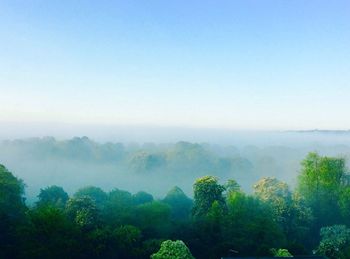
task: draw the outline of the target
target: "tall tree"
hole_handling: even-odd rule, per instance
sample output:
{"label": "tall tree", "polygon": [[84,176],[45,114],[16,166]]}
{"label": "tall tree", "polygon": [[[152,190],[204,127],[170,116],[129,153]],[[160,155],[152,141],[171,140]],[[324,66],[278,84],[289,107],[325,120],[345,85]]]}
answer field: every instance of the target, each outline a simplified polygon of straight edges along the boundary
{"label": "tall tree", "polygon": [[89,197],[94,200],[98,208],[102,208],[107,199],[107,195],[101,188],[93,186],[89,186],[81,188],[74,194],[74,197],[79,198],[86,196]]}
{"label": "tall tree", "polygon": [[191,209],[193,205],[193,201],[189,198],[186,195],[182,190],[182,189],[176,186],[169,191],[163,201],[164,202],[171,206],[172,212],[172,218],[175,219],[180,220],[184,220],[188,218],[190,214]]}
{"label": "tall tree", "polygon": [[25,217],[24,213],[26,209],[23,196],[24,192],[24,185],[22,181],[17,178],[4,166],[0,164],[0,247],[1,245],[0,254],[0,258],[12,258],[16,257],[18,250],[18,241],[17,230],[18,225],[24,221]]}
{"label": "tall tree", "polygon": [[336,224],[341,222],[341,215],[339,203],[340,196],[344,187],[344,180],[346,176],[345,159],[341,158],[321,156],[316,153],[309,153],[307,157],[301,162],[302,168],[298,180],[297,192],[304,198],[307,205],[312,209],[315,220],[315,227],[314,231],[318,232],[321,227],[323,226]]}
{"label": "tall tree", "polygon": [[37,202],[37,206],[44,206],[49,205],[54,206],[60,208],[64,208],[69,198],[68,194],[66,193],[62,187],[57,186],[53,185],[48,187],[44,189],[41,189],[39,195],[38,194],[39,201]]}
{"label": "tall tree", "polygon": [[217,201],[221,206],[225,206],[225,200],[224,202],[223,192],[226,188],[218,183],[218,179],[212,176],[205,176],[196,180],[193,186],[194,192],[194,199],[193,216],[198,217],[205,216],[209,210],[212,206],[213,202]]}
{"label": "tall tree", "polygon": [[69,199],[66,206],[66,210],[67,214],[71,220],[72,220],[78,225],[84,229],[88,230],[92,229],[98,225],[99,221],[99,212],[96,206],[96,204],[94,200],[89,197],[85,196],[82,197]]}

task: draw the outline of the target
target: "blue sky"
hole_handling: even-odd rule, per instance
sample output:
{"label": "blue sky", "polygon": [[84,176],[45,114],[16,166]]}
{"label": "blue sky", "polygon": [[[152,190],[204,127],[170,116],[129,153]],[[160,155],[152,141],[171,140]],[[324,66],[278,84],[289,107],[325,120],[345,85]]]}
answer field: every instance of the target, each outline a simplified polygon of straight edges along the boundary
{"label": "blue sky", "polygon": [[28,1],[2,0],[0,6],[0,122],[61,123],[108,125],[140,125],[242,129],[346,129],[350,128],[349,112],[350,104],[350,1],[297,0],[293,1],[248,1],[163,1]]}

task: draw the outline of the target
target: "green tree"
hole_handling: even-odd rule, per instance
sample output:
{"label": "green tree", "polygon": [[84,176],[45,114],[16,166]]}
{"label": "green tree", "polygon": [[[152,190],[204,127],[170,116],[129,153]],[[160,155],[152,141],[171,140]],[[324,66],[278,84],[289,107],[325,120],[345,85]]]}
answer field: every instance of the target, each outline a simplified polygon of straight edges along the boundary
{"label": "green tree", "polygon": [[225,246],[227,251],[232,250],[238,251],[241,256],[265,256],[269,254],[269,247],[281,247],[285,245],[285,237],[280,226],[271,216],[273,214],[272,209],[269,205],[259,199],[255,196],[251,196],[247,195],[242,192],[232,192],[227,198],[227,207],[228,211],[226,216],[223,221],[223,238],[226,242]]}
{"label": "green tree", "polygon": [[130,224],[134,206],[134,201],[132,195],[128,192],[123,190],[115,189],[108,193],[107,200],[104,207],[102,211],[102,215],[105,222],[110,225],[114,227],[124,224]]}
{"label": "green tree", "polygon": [[62,187],[57,186],[53,185],[48,187],[44,189],[41,189],[39,195],[38,194],[39,201],[37,202],[37,206],[45,206],[49,205],[54,206],[60,208],[64,208],[69,198],[68,194],[66,193]]}
{"label": "green tree", "polygon": [[186,195],[182,190],[182,189],[176,186],[175,186],[168,192],[163,200],[163,202],[169,205],[170,205],[172,218],[178,220],[187,220],[190,215],[191,210],[193,205],[193,201],[189,198]]}
{"label": "green tree", "polygon": [[340,198],[344,185],[344,179],[346,176],[345,160],[343,158],[325,157],[320,156],[316,153],[309,153],[307,157],[301,162],[302,168],[298,180],[297,192],[305,199],[306,205],[312,209],[315,218],[314,233],[319,231],[320,227],[327,225],[337,224],[337,223],[341,222],[341,213],[339,203]]}
{"label": "green tree", "polygon": [[293,257],[293,255],[286,249],[282,249],[283,248],[279,249],[271,249],[271,251],[274,257]]}
{"label": "green tree", "polygon": [[140,247],[141,236],[141,232],[140,229],[134,226],[130,225],[124,225],[117,228],[113,231],[113,234],[116,240],[116,244],[118,251],[118,258],[130,258],[134,256],[136,256],[141,252],[136,248]]}
{"label": "green tree", "polygon": [[84,229],[91,229],[95,227],[96,227],[99,222],[99,212],[97,208],[94,200],[89,197],[85,196],[81,196],[83,197],[75,198],[70,198],[67,203],[66,208],[66,212],[70,219],[72,220],[78,225]]}
{"label": "green tree", "polygon": [[143,234],[147,238],[162,238],[165,236],[167,236],[170,230],[170,213],[171,211],[170,206],[162,202],[154,201],[155,202],[147,203],[143,204],[136,207],[133,214],[133,224],[141,229]]}
{"label": "green tree", "polygon": [[159,251],[151,256],[151,259],[192,259],[194,258],[189,250],[183,241],[179,240],[175,241],[167,240],[162,243]]}
{"label": "green tree", "polygon": [[0,164],[0,243],[1,247],[0,252],[0,258],[11,258],[16,256],[18,252],[18,239],[17,230],[18,226],[24,222],[25,218],[25,213],[24,215],[26,209],[23,196],[24,192],[24,185],[22,181],[17,178],[4,166]]}
{"label": "green tree", "polygon": [[198,217],[205,216],[208,212],[212,205],[214,201],[217,201],[221,206],[225,206],[225,200],[224,202],[223,192],[226,188],[218,183],[218,179],[212,176],[205,176],[196,180],[193,186],[194,190],[194,199],[193,216]]}
{"label": "green tree", "polygon": [[303,246],[303,244],[307,243],[307,234],[309,230],[309,225],[313,219],[311,209],[306,206],[297,193],[292,194],[287,184],[274,178],[266,177],[268,178],[262,178],[258,183],[254,185],[254,195],[271,208],[273,220],[277,222],[283,230],[287,238],[289,244],[292,246],[299,244],[298,246]]}
{"label": "green tree", "polygon": [[232,179],[229,179],[225,185],[224,185],[226,192],[226,197],[232,192],[237,192],[241,191],[241,189],[240,185],[237,183],[238,182]]}
{"label": "green tree", "polygon": [[150,202],[152,202],[154,199],[152,195],[146,192],[142,191],[138,192],[132,196],[133,200],[135,205],[138,205]]}
{"label": "green tree", "polygon": [[101,188],[93,186],[89,186],[79,189],[74,195],[74,197],[79,198],[86,196],[89,197],[94,200],[98,208],[101,209],[104,205],[107,199],[107,195]]}
{"label": "green tree", "polygon": [[341,214],[343,219],[346,224],[350,225],[350,186],[345,186],[342,190],[340,194],[339,202],[340,210]]}
{"label": "green tree", "polygon": [[79,231],[74,223],[70,222],[62,210],[51,205],[42,206],[36,207],[29,212],[29,216],[30,224],[24,228],[21,232],[25,240],[24,245],[21,250],[22,254],[24,258],[71,258],[77,256],[79,249]]}
{"label": "green tree", "polygon": [[317,250],[319,254],[326,256],[331,259],[349,258],[350,254],[349,252],[350,240],[350,230],[344,225],[336,225],[328,227],[324,227],[320,229],[321,240]]}

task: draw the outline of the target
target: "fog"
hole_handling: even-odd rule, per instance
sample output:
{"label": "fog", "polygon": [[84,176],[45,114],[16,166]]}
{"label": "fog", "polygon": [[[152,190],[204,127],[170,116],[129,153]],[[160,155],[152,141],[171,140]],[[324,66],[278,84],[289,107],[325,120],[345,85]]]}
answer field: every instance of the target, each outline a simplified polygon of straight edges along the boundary
{"label": "fog", "polygon": [[[308,152],[316,151],[323,155],[341,156],[347,158],[350,154],[350,133],[346,131],[254,131],[236,131],[211,129],[168,128],[146,127],[93,127],[71,128],[67,125],[56,128],[61,134],[55,134],[54,128],[41,131],[34,127],[24,135],[19,127],[15,130],[15,123],[1,129],[0,162],[26,183],[26,194],[28,203],[35,201],[40,189],[50,185],[59,185],[72,195],[80,187],[91,185],[100,187],[107,191],[117,187],[134,193],[142,189],[156,196],[161,197],[175,185],[180,186],[190,197],[192,193],[192,185],[195,179],[204,175],[216,175],[222,183],[228,179],[236,179],[245,191],[250,192],[253,184],[263,176],[274,176],[294,187],[301,162]],[[88,137],[78,137],[77,131],[83,129]],[[46,133],[51,133],[56,137],[44,137]]]}

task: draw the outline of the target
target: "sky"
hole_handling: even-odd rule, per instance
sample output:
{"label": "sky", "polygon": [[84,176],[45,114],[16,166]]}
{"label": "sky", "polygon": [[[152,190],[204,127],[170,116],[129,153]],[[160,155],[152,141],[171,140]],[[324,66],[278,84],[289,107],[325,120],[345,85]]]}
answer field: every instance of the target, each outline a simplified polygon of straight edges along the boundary
{"label": "sky", "polygon": [[146,125],[154,127],[180,127],[263,130],[324,129],[349,129],[350,89],[350,1],[297,0],[289,1],[276,0],[206,1],[173,0],[119,1],[66,1],[0,0],[0,126],[9,124],[20,125],[43,125]]}

